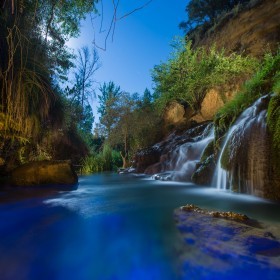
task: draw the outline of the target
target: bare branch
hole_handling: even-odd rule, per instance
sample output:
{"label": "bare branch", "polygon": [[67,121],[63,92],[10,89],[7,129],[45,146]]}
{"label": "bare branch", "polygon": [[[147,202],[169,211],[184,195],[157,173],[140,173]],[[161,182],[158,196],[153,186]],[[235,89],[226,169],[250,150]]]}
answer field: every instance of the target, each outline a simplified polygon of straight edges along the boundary
{"label": "bare branch", "polygon": [[102,32],[103,22],[104,12],[103,1],[102,0],[100,1],[101,3],[101,22],[99,32],[100,34]]}
{"label": "bare branch", "polygon": [[133,10],[127,13],[119,18],[115,19],[118,21],[118,20],[122,20],[122,19],[127,17],[136,12],[144,8],[150,4],[153,0],[151,0],[145,3],[145,4],[140,7],[136,8]]}
{"label": "bare branch", "polygon": [[115,30],[116,24],[117,13],[117,9],[119,4],[119,0],[118,1],[116,5],[114,0],[113,0],[114,10],[114,16],[113,14],[114,22],[112,34],[112,42],[113,42]]}
{"label": "bare branch", "polygon": [[[120,17],[121,18],[117,18],[117,12],[120,0],[117,1],[117,3],[115,3],[115,0],[112,0],[114,12],[111,20],[110,25],[105,38],[104,43],[104,47],[101,47],[97,45],[94,37],[93,44],[96,48],[106,51],[107,49],[107,42],[110,35],[111,34],[112,41],[113,41],[116,27],[116,22],[123,19],[140,10],[148,6],[153,0],[150,0],[141,6],[136,8]],[[101,9],[102,13],[101,18],[101,24],[99,32],[100,33],[105,31],[106,30],[102,31],[103,21],[103,4],[102,0],[101,1]]]}

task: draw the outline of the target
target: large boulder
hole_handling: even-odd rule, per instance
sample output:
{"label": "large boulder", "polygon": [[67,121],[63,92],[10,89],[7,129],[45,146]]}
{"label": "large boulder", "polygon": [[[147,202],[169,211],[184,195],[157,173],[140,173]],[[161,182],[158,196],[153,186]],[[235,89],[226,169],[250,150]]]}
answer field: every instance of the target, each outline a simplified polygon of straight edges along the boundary
{"label": "large boulder", "polygon": [[73,185],[78,182],[78,178],[72,166],[70,161],[64,160],[66,161],[45,161],[31,162],[18,167],[11,172],[10,179],[10,184],[16,186],[27,186],[59,184],[60,185]]}
{"label": "large boulder", "polygon": [[173,101],[169,103],[165,109],[163,118],[165,123],[168,124],[177,124],[184,120],[185,110],[184,106],[181,104],[175,101]]}

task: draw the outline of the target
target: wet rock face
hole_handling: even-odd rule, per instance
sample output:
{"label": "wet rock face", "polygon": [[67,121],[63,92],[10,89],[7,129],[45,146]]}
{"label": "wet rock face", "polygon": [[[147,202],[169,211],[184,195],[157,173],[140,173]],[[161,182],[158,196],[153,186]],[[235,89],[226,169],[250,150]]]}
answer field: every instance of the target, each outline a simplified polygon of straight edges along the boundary
{"label": "wet rock face", "polygon": [[15,186],[27,186],[46,185],[50,184],[69,185],[73,185],[78,182],[78,178],[70,162],[71,161],[40,161],[38,162],[31,162],[23,165],[17,168],[11,172],[10,180],[9,183]]}
{"label": "wet rock face", "polygon": [[153,164],[157,163],[159,161],[162,149],[162,147],[158,145],[154,145],[154,146],[144,149],[143,149],[137,153],[136,154],[134,159],[134,163],[133,165],[138,173],[142,173],[145,172],[146,169]]}
{"label": "wet rock face", "polygon": [[191,179],[195,184],[202,185],[210,185],[212,181],[213,175],[216,167],[214,155],[211,155],[202,162],[198,163],[196,166],[195,171],[192,176]]}
{"label": "wet rock face", "polygon": [[280,230],[279,225],[265,225],[252,220],[245,215],[231,212],[227,212],[209,211],[201,209],[193,205],[188,205],[175,210],[174,215],[179,233],[182,237],[183,243],[180,256],[183,269],[182,274],[182,279],[244,279],[245,274],[247,279],[253,277],[256,279],[275,279],[279,278],[280,272]]}

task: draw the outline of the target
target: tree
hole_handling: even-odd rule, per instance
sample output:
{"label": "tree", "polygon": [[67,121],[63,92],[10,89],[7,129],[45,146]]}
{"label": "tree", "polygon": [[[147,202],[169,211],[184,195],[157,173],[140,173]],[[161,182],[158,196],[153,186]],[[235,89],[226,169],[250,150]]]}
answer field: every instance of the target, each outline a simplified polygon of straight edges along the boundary
{"label": "tree", "polygon": [[184,29],[187,33],[191,31],[198,26],[208,23],[212,24],[217,17],[224,11],[231,10],[235,5],[249,2],[249,0],[191,0],[187,5],[185,9],[188,15],[188,20],[179,24],[180,28]]}
{"label": "tree", "polygon": [[[28,135],[38,132],[39,127],[38,122],[45,122],[49,114],[50,105],[56,100],[53,88],[61,78],[65,77],[66,72],[72,65],[72,56],[67,49],[65,43],[69,38],[78,34],[79,30],[80,21],[89,12],[94,10],[96,1],[73,0],[67,1],[56,1],[52,0],[42,1],[33,0],[29,1],[14,1],[4,1],[0,14],[0,87],[1,93],[0,100],[2,105],[0,111],[6,115],[8,120],[19,123],[20,129],[23,134]],[[25,128],[29,128],[27,132]]]}
{"label": "tree", "polygon": [[132,96],[126,92],[122,92],[118,97],[115,108],[114,107],[116,117],[115,120],[115,124],[112,129],[108,139],[109,143],[113,146],[118,146],[120,150],[120,154],[122,158],[123,162],[123,168],[129,167],[129,153],[134,130],[136,129],[134,119],[133,111],[136,109],[137,99],[133,98],[137,96]]}
{"label": "tree", "polygon": [[146,88],[143,94],[143,105],[146,106],[150,105],[152,102],[152,95],[150,91],[151,90],[149,90]]}
{"label": "tree", "polygon": [[[46,134],[55,129],[49,126],[54,125],[54,112],[61,116],[61,112],[68,106],[62,106],[59,84],[65,77],[72,64],[73,57],[66,46],[66,41],[71,37],[79,34],[80,20],[84,18],[88,12],[95,10],[95,0],[91,1],[78,0],[60,1],[51,0],[41,1],[36,0],[24,1],[10,0],[12,1],[1,1],[0,20],[0,112],[4,126],[1,126],[0,141],[5,143],[4,147],[10,147],[11,154],[16,154],[17,150],[12,147],[17,148],[32,142],[38,143]],[[62,126],[61,121],[57,116],[56,121]],[[5,153],[0,150],[0,157]]]}
{"label": "tree", "polygon": [[91,53],[90,52],[88,47],[85,46],[78,50],[78,55],[76,61],[76,66],[75,77],[77,90],[76,92],[77,96],[76,97],[80,102],[82,107],[84,107],[85,100],[86,101],[87,101],[92,92],[93,81],[93,77],[94,73],[98,70],[100,66],[98,53],[97,53],[96,49],[93,49]]}
{"label": "tree", "polygon": [[98,96],[99,103],[98,112],[100,115],[100,124],[104,126],[106,135],[105,136],[109,137],[112,129],[118,118],[118,106],[119,97],[121,93],[120,87],[115,85],[114,82],[110,81],[109,83],[104,83],[99,89],[100,93]]}

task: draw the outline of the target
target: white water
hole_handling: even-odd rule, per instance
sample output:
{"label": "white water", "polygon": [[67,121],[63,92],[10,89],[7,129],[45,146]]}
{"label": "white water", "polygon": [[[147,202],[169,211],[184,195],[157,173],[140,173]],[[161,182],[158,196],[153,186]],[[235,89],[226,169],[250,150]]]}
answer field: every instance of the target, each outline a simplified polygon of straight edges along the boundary
{"label": "white water", "polygon": [[194,142],[189,142],[184,144],[179,147],[177,152],[177,154],[175,150],[174,156],[177,157],[173,176],[173,180],[183,180],[190,181],[192,175],[195,170],[196,165],[199,161],[204,151],[207,146],[214,138],[214,128],[212,124],[211,124],[205,128],[204,133],[200,136],[194,139],[193,138]]}
{"label": "white water", "polygon": [[[265,133],[266,129],[266,125],[265,121],[266,117],[266,110],[260,111],[260,107],[262,103],[262,99],[266,97],[261,97],[250,107],[245,110],[236,121],[227,134],[226,138],[223,144],[219,158],[217,164],[216,170],[214,176],[213,183],[214,187],[216,187],[221,190],[225,190],[227,189],[232,190],[233,186],[233,173],[222,168],[222,158],[226,149],[229,144],[229,161],[237,156],[236,153],[237,148],[240,147],[241,143],[244,138],[245,133],[250,133],[249,128],[254,124],[258,124],[259,132],[261,134]],[[250,189],[252,190],[248,190],[248,193],[254,193],[254,190]],[[239,181],[239,192],[241,188],[240,181]],[[240,166],[238,172],[240,178]],[[244,154],[249,151],[243,150]],[[255,177],[258,177],[258,174],[254,174]]]}

